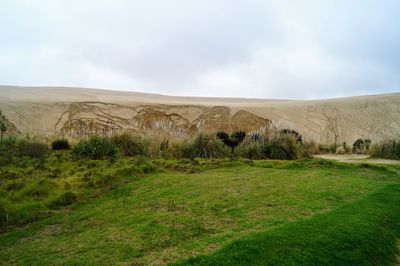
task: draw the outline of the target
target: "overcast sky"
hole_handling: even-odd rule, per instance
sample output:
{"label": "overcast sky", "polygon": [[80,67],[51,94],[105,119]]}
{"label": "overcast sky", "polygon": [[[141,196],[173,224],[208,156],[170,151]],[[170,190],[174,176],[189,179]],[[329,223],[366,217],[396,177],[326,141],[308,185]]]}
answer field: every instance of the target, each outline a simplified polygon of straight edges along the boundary
{"label": "overcast sky", "polygon": [[400,91],[400,1],[396,0],[331,0],[274,0],[270,1],[244,0],[147,0],[137,1],[111,0],[107,1],[93,0],[30,0],[0,0],[0,84],[15,85],[49,85],[90,87],[158,93],[173,95],[260,97],[273,98],[307,99],[393,92]]}

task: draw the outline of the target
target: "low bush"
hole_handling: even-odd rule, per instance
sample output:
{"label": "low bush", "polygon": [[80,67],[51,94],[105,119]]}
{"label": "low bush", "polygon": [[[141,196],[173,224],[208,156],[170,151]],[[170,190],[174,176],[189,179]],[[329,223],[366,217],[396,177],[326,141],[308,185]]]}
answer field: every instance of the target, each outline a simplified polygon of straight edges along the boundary
{"label": "low bush", "polygon": [[371,154],[374,157],[384,158],[389,159],[393,159],[400,160],[400,141],[398,140],[389,140],[381,143],[377,144],[372,147]]}
{"label": "low bush", "polygon": [[94,137],[87,141],[82,141],[77,144],[74,148],[72,152],[75,156],[82,157],[95,160],[104,159],[112,159],[118,156],[118,148],[107,138]]}
{"label": "low bush", "polygon": [[298,159],[303,157],[303,149],[301,144],[297,142],[297,140],[294,136],[286,135],[286,134],[271,139],[267,139],[264,145],[263,153],[266,158],[284,160],[289,160]]}
{"label": "low bush", "polygon": [[371,145],[371,140],[367,139],[363,139],[359,138],[353,144],[353,153],[362,154],[368,153],[369,149]]}
{"label": "low bush", "polygon": [[112,137],[111,140],[112,143],[119,148],[122,155],[127,156],[143,155],[145,154],[145,150],[143,142],[141,138],[140,137],[128,134],[121,134]]}
{"label": "low bush", "polygon": [[19,155],[23,156],[27,156],[33,158],[42,158],[48,153],[49,149],[47,145],[47,144],[35,141],[24,139],[25,140],[21,140],[17,143],[18,151]]}
{"label": "low bush", "polygon": [[70,147],[69,143],[67,139],[58,139],[54,141],[53,141],[51,145],[53,151],[54,150],[69,150],[70,148]]}
{"label": "low bush", "polygon": [[185,147],[187,155],[191,158],[199,157],[200,158],[216,158],[225,156],[227,154],[227,150],[224,144],[219,140],[218,140],[214,134],[203,134],[203,133],[196,136],[191,144],[187,147]]}
{"label": "low bush", "polygon": [[333,144],[319,144],[318,147],[319,152],[322,153],[335,153],[336,151],[337,145]]}
{"label": "low bush", "polygon": [[264,157],[263,150],[263,146],[259,139],[250,138],[246,138],[238,147],[237,149],[237,153],[240,157],[247,158],[251,160],[256,159],[263,159]]}
{"label": "low bush", "polygon": [[238,154],[242,157],[250,159],[261,159],[265,158],[283,160],[290,160],[302,158],[307,157],[307,153],[306,153],[302,143],[298,141],[298,137],[294,135],[290,134],[284,133],[279,132],[278,134],[272,134],[264,136],[260,136],[255,140],[250,137],[245,139],[245,141],[239,146],[238,150]]}
{"label": "low bush", "polygon": [[313,140],[309,140],[311,141],[305,141],[303,142],[303,146],[306,157],[310,157],[310,156],[315,154],[319,154],[321,153],[319,149],[319,145]]}

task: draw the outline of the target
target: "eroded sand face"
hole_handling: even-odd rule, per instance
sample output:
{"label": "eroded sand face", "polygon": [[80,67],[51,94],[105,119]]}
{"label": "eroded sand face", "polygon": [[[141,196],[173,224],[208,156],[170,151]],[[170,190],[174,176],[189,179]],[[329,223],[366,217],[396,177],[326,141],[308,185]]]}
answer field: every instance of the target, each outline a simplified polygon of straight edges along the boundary
{"label": "eroded sand face", "polygon": [[178,97],[141,93],[74,88],[43,88],[0,86],[0,107],[15,132],[40,136],[61,135],[77,138],[93,134],[109,135],[119,131],[146,132],[167,132],[174,135],[181,136],[201,131],[232,130],[263,131],[273,124],[293,128],[301,132],[305,138],[327,143],[344,142],[353,143],[356,138],[369,138],[375,141],[400,136],[400,94],[355,97],[325,100],[303,101],[227,98]]}

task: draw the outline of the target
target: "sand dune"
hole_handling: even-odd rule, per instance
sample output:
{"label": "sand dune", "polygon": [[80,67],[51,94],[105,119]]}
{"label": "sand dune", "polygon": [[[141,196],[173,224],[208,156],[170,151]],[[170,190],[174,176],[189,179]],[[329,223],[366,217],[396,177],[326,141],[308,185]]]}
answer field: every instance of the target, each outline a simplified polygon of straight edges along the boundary
{"label": "sand dune", "polygon": [[301,132],[305,138],[325,142],[351,142],[360,137],[369,138],[375,141],[400,136],[400,93],[382,95],[341,98],[335,99],[302,101],[236,98],[181,97],[142,93],[80,88],[52,87],[28,87],[0,86],[0,107],[13,129],[11,133],[17,132],[40,136],[62,135],[77,138],[93,134],[109,135],[121,131],[146,132],[161,131],[180,136],[191,134],[199,131],[230,130],[263,131],[272,125],[294,128]]}

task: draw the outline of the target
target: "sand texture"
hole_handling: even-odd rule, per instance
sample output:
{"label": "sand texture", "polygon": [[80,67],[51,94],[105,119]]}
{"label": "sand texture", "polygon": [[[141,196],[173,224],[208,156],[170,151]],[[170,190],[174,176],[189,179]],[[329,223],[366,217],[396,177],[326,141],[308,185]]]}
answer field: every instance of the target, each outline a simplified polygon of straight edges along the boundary
{"label": "sand texture", "polygon": [[110,135],[123,131],[146,133],[151,132],[160,132],[180,136],[185,136],[202,131],[232,130],[263,131],[272,126],[295,128],[306,138],[326,143],[341,142],[345,141],[351,143],[358,138],[369,138],[374,141],[378,141],[389,138],[398,138],[400,134],[400,93],[380,95],[304,101],[259,99],[229,98],[180,97],[152,94],[80,88],[48,87],[28,87],[0,86],[0,108],[6,117],[9,130],[8,134],[28,134],[38,136],[47,136],[58,135],[73,138],[80,138],[96,134]]}

